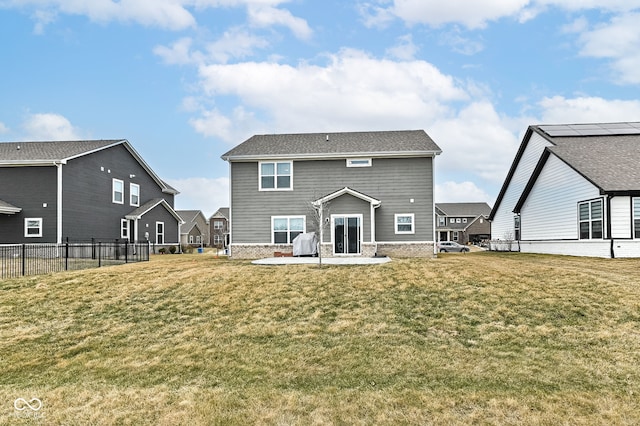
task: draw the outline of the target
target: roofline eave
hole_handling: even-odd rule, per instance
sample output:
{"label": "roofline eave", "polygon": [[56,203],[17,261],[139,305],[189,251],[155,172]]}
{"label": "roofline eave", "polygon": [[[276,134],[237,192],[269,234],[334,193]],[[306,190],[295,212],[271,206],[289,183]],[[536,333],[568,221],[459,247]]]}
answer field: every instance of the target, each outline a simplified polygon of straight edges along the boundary
{"label": "roofline eave", "polygon": [[244,162],[253,161],[276,160],[325,160],[334,159],[357,158],[396,158],[419,157],[434,157],[441,154],[442,150],[431,150],[427,151],[411,151],[399,152],[395,151],[383,152],[352,152],[312,154],[289,154],[267,155],[226,155],[220,156],[223,160],[231,162]]}

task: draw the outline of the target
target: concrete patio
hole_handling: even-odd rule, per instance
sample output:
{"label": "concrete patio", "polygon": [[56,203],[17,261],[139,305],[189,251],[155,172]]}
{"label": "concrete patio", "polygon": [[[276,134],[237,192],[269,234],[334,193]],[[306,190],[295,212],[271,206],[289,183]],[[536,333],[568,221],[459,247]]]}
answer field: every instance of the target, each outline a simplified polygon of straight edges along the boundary
{"label": "concrete patio", "polygon": [[[322,265],[368,265],[388,263],[392,260],[388,257],[366,257],[347,256],[343,257],[322,257]],[[252,261],[252,264],[261,265],[281,265],[304,264],[312,264],[319,265],[319,257],[271,257]]]}

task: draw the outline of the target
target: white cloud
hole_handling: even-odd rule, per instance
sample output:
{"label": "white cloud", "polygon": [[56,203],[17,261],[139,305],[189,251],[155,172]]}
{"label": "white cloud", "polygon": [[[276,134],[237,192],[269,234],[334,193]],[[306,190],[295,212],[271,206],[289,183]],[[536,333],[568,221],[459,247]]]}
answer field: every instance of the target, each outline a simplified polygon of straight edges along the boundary
{"label": "white cloud", "polygon": [[192,43],[192,39],[188,37],[184,37],[172,43],[169,47],[160,45],[155,47],[153,51],[156,55],[160,56],[166,64],[173,65],[177,65],[196,64],[202,61],[203,58],[196,52],[195,53],[191,51]]}
{"label": "white cloud", "polygon": [[167,183],[181,192],[175,197],[175,208],[178,210],[201,210],[207,219],[221,207],[229,207],[229,179],[226,177],[213,178],[193,177],[182,179],[166,179]]}
{"label": "white cloud", "polygon": [[34,32],[41,34],[46,26],[55,20],[59,14],[78,15],[85,16],[95,22],[106,23],[114,21],[123,22],[133,22],[147,26],[153,26],[171,30],[183,30],[187,28],[197,26],[196,20],[190,9],[202,10],[209,8],[232,7],[247,7],[251,21],[255,24],[262,26],[281,25],[290,28],[295,35],[301,38],[308,38],[312,32],[304,19],[293,16],[289,11],[275,7],[289,0],[128,0],[93,0],[89,1],[69,0],[1,0],[0,6],[32,10],[32,17],[36,21]]}
{"label": "white cloud", "polygon": [[8,133],[9,129],[4,123],[0,122],[0,134]]}
{"label": "white cloud", "polygon": [[499,115],[495,110],[493,105],[486,101],[472,103],[462,109],[455,117],[438,120],[427,131],[443,150],[443,154],[438,158],[437,168],[441,171],[447,171],[449,175],[467,175],[472,174],[481,178],[486,181],[496,184],[502,181],[517,149],[519,142],[516,136],[518,127],[525,123],[514,123],[514,128],[509,128],[510,120]]}
{"label": "white cloud", "polygon": [[412,34],[406,34],[406,35],[399,37],[396,45],[386,50],[387,55],[395,58],[401,60],[413,60],[415,56],[418,51],[418,47],[413,43]]}
{"label": "white cloud", "polygon": [[25,139],[32,140],[74,140],[83,139],[79,130],[73,126],[68,119],[61,115],[53,113],[40,113],[36,114],[31,114],[24,122],[22,126],[25,133]]}
{"label": "white cloud", "polygon": [[490,205],[492,205],[495,199],[484,190],[478,187],[475,183],[468,181],[460,182],[448,181],[441,184],[436,184],[434,190],[435,203],[466,202],[486,202]]}
{"label": "white cloud", "polygon": [[562,123],[560,124],[608,122],[637,121],[640,116],[640,101],[634,100],[630,101],[624,100],[609,100],[597,97],[589,97],[565,98],[561,96],[543,98],[538,104],[542,111],[542,122],[547,124]]}
{"label": "white cloud", "polygon": [[640,27],[638,23],[640,19],[640,13],[630,13],[615,17],[609,22],[584,33],[580,36],[581,49],[580,54],[587,57],[605,58],[613,60],[611,66],[616,74],[615,78],[621,83],[640,84],[640,52],[638,48],[640,44]]}
{"label": "white cloud", "polygon": [[272,123],[271,132],[284,131],[322,131],[327,128],[336,131],[390,128],[422,128],[425,124],[450,113],[447,103],[468,99],[468,94],[451,77],[443,74],[431,64],[420,60],[397,62],[372,58],[361,51],[345,50],[330,56],[325,66],[302,63],[296,66],[268,63],[249,62],[226,65],[209,65],[200,68],[201,84],[204,94],[211,97],[222,95],[235,96],[246,109],[267,116],[266,120]]}
{"label": "white cloud", "polygon": [[269,5],[257,4],[249,5],[248,9],[249,19],[252,24],[259,27],[270,27],[276,25],[284,26],[288,28],[300,39],[307,39],[311,37],[312,31],[305,20],[294,16],[287,10],[279,9]]}

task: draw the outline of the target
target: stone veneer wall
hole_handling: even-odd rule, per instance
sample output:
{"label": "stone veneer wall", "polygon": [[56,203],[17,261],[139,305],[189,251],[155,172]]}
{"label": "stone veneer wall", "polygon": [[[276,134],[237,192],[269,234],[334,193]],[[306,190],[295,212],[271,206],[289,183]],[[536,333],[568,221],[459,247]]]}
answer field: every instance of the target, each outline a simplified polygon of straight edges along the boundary
{"label": "stone veneer wall", "polygon": [[[388,244],[380,243],[375,244],[367,243],[362,243],[362,257],[371,257],[377,254],[392,257],[434,257],[434,248],[433,243],[421,243],[417,244],[403,243]],[[231,248],[231,258],[236,259],[257,259],[274,257],[274,252],[292,253],[294,247],[285,244],[281,245],[266,244],[262,245],[248,245],[234,244]],[[329,243],[322,243],[321,248],[323,257],[333,257],[333,246]]]}
{"label": "stone veneer wall", "polygon": [[434,252],[434,243],[418,243],[414,244],[408,243],[377,243],[377,255],[385,255],[389,257],[420,257],[431,258],[435,257]]}

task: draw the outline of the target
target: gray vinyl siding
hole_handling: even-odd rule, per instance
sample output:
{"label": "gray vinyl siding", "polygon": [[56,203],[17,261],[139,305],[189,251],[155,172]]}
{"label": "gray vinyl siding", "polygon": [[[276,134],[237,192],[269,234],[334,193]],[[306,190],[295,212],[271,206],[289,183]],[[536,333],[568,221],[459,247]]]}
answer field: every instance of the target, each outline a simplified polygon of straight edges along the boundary
{"label": "gray vinyl siding", "polygon": [[[140,205],[151,199],[164,197],[173,207],[173,195],[163,193],[158,185],[139,163],[135,160],[124,146],[118,145],[111,148],[103,150],[71,160],[63,167],[63,237],[73,240],[100,239],[118,239],[121,234],[121,219],[138,207],[130,205],[130,182],[140,185]],[[112,203],[112,182],[114,178],[124,181],[124,204]],[[136,175],[132,179],[129,175]]]}
{"label": "gray vinyl siding", "polygon": [[139,224],[138,237],[139,241],[145,241],[145,232],[149,232],[149,241],[156,244],[156,222],[164,222],[164,245],[172,244],[176,245],[180,242],[179,237],[177,220],[162,206],[158,206],[146,214],[140,219]]}
{"label": "gray vinyl siding", "polygon": [[[363,215],[362,228],[362,242],[371,242],[370,202],[360,199],[348,194],[345,194],[331,201],[327,208],[329,215]],[[331,230],[327,227],[324,228],[324,237],[323,242],[331,242]]]}
{"label": "gray vinyl siding", "polygon": [[[383,159],[373,158],[371,167],[348,168],[344,159],[335,160],[297,161],[293,162],[293,191],[258,191],[258,162],[230,162],[232,189],[231,199],[232,231],[233,243],[271,243],[271,216],[307,215],[307,228],[310,228],[309,202],[346,187],[381,201],[381,206],[376,211],[376,240],[380,242],[433,241],[433,197],[432,158],[405,158]],[[395,234],[394,213],[415,213],[415,234]],[[340,212],[330,207],[330,214],[351,212]],[[370,227],[365,225],[364,234],[369,235]],[[369,210],[363,214],[369,216]]]}
{"label": "gray vinyl siding", "polygon": [[[0,167],[0,199],[10,203],[17,207],[22,208],[21,212],[14,215],[0,215],[0,243],[55,243],[57,227],[57,168],[53,166],[42,166],[38,167]],[[24,238],[24,218],[43,218],[43,237]],[[46,207],[42,206],[46,203]]]}

